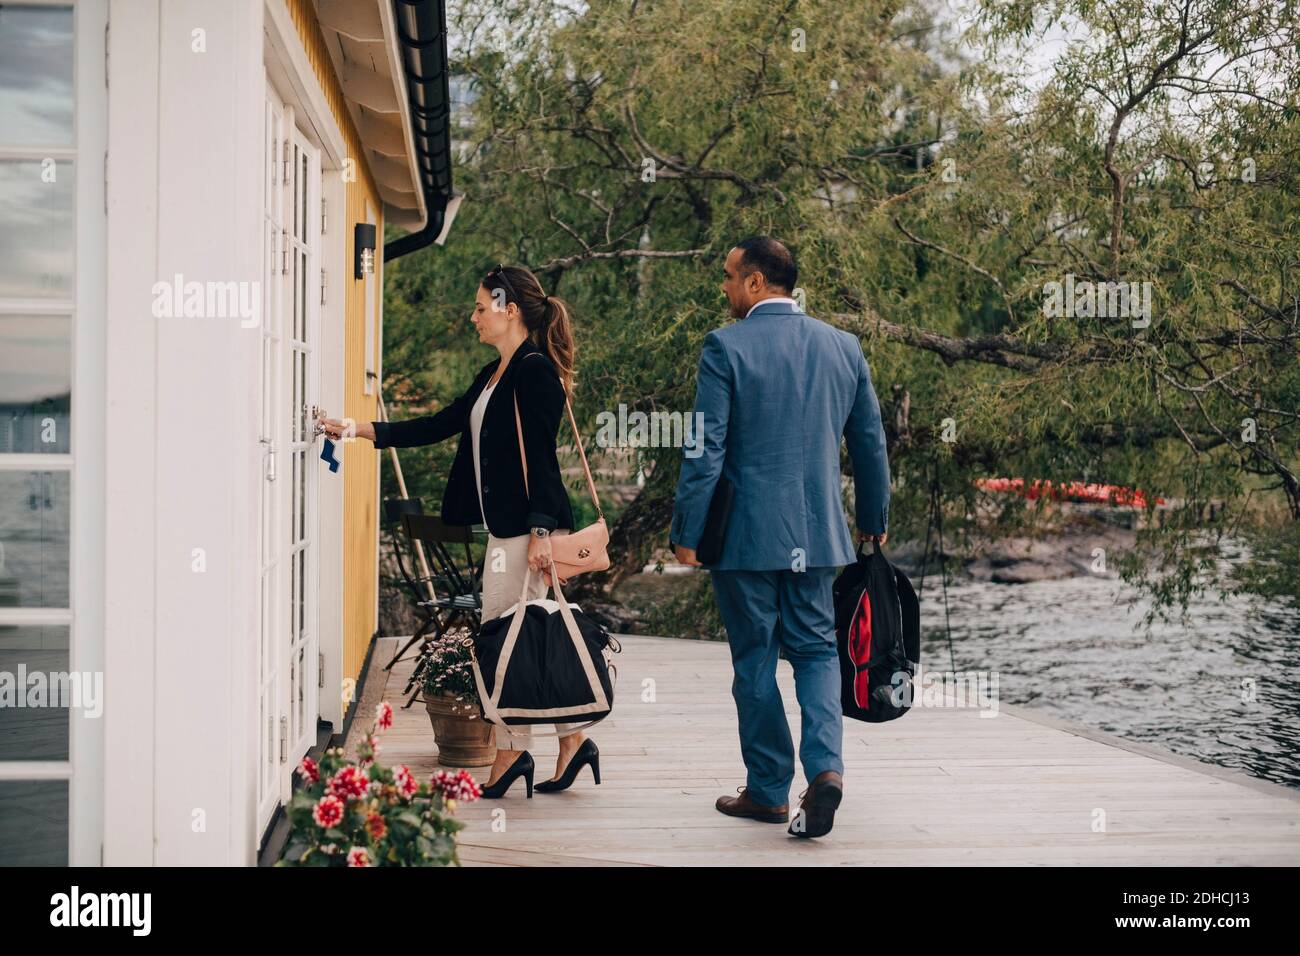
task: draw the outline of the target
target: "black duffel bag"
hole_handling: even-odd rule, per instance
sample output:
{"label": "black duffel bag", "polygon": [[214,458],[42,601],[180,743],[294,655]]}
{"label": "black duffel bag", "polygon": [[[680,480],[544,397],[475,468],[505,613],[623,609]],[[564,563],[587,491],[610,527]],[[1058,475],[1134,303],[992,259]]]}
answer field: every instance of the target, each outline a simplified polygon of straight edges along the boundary
{"label": "black duffel bag", "polygon": [[618,644],[601,626],[565,599],[552,565],[551,584],[557,600],[545,597],[524,602],[529,577],[526,573],[519,603],[508,614],[483,623],[474,642],[473,672],[485,720],[508,729],[511,725],[587,721],[582,727],[572,728],[568,733],[588,727],[607,716],[612,711],[615,669],[609,657],[620,649]]}
{"label": "black duffel bag", "polygon": [[878,542],[873,542],[873,553],[865,557],[859,544],[856,563],[846,567],[833,584],[837,641],[841,671],[841,695],[843,716],[869,722],[884,722],[904,715],[913,701],[913,682],[920,659],[919,604],[910,580],[884,557]]}

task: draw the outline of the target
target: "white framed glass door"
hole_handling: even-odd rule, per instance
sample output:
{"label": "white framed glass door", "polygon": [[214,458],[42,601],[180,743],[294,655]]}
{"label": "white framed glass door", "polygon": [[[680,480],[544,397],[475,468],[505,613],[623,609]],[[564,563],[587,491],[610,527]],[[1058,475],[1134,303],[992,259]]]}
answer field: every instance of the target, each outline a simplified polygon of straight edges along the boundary
{"label": "white framed glass door", "polygon": [[[101,437],[95,434],[93,409],[102,403],[94,373],[104,361],[94,333],[103,323],[103,156],[105,148],[104,29],[108,8],[99,0],[29,0],[0,4],[0,62],[16,68],[0,71],[0,236],[0,361],[0,672],[25,696],[29,680],[40,677],[50,689],[69,676],[102,677],[102,631],[95,627],[94,609],[102,604],[103,565],[90,546],[104,517],[87,503],[102,499]],[[82,705],[52,692],[22,707],[0,706],[0,865],[89,865],[99,861],[102,835],[102,780],[95,778],[102,748],[102,722]]]}
{"label": "white framed glass door", "polygon": [[288,543],[289,583],[288,669],[286,687],[288,698],[287,729],[290,773],[284,775],[281,798],[289,798],[292,767],[313,743],[317,721],[318,636],[317,485],[321,464],[315,452],[314,422],[320,381],[318,352],[321,272],[319,264],[319,238],[321,231],[321,182],[319,153],[296,128],[291,130],[289,153],[294,210],[288,244],[290,265],[288,278],[292,286],[292,325],[285,345],[289,364],[289,432],[287,448],[291,464],[288,510],[290,521]]}
{"label": "white framed glass door", "polygon": [[320,159],[318,150],[296,129],[293,106],[285,104],[268,79],[265,98],[264,237],[264,269],[260,426],[259,440],[263,448],[260,514],[261,529],[257,803],[259,827],[266,826],[277,804],[290,798],[293,769],[313,742],[318,711],[317,545],[317,462],[312,422],[319,389],[320,251]]}
{"label": "white framed glass door", "polygon": [[268,82],[266,89],[264,133],[263,200],[264,267],[259,414],[259,442],[262,448],[259,511],[260,540],[259,581],[260,598],[259,631],[257,815],[259,828],[266,824],[280,799],[280,734],[284,702],[282,698],[279,624],[285,603],[282,599],[283,539],[278,473],[284,456],[280,415],[283,354],[282,288],[283,176],[280,151],[284,136],[285,106]]}

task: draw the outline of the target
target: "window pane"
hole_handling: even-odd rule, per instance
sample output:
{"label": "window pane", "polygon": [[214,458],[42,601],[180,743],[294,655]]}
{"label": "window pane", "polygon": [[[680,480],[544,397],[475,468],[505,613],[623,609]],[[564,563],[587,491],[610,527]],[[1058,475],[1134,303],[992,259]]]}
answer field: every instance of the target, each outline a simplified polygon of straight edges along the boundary
{"label": "window pane", "polygon": [[69,316],[0,316],[0,453],[66,453],[70,452],[71,321]]}
{"label": "window pane", "polygon": [[291,350],[293,383],[292,396],[292,418],[289,442],[300,442],[304,440],[304,423],[301,411],[304,399],[304,384],[302,371],[301,354],[296,349]]}
{"label": "window pane", "polygon": [[299,573],[299,566],[296,555],[290,555],[291,589],[289,607],[289,611],[291,615],[290,627],[288,632],[291,644],[297,632],[299,597],[302,585]]}
{"label": "window pane", "polygon": [[308,423],[309,413],[306,390],[307,360],[306,353],[301,351],[296,353],[298,387],[295,412],[299,420],[299,434],[298,441],[308,441],[312,439],[311,428]]}
{"label": "window pane", "polygon": [[73,163],[62,160],[47,166],[39,161],[0,161],[0,298],[70,297],[72,293],[73,249],[73,198],[75,187]]}
{"label": "window pane", "polygon": [[73,18],[71,8],[20,6],[0,5],[0,138],[5,146],[73,145]]}
{"label": "window pane", "polygon": [[[300,218],[300,208],[297,189],[291,187],[293,207],[293,215],[292,234],[296,236],[300,235],[300,229],[299,224]],[[293,146],[293,159],[290,168],[296,173],[298,150],[296,142]]]}
{"label": "window pane", "polygon": [[299,169],[300,191],[300,206],[302,213],[298,235],[299,239],[306,243],[307,227],[308,220],[307,201],[309,158],[306,152],[301,152],[300,157]]}
{"label": "window pane", "polygon": [[68,862],[68,781],[0,782],[0,862],[0,866],[66,866]]}
{"label": "window pane", "polygon": [[300,341],[304,341],[306,337],[305,327],[306,323],[305,319],[307,307],[307,261],[306,252],[296,253],[298,260],[298,270],[300,286],[300,293],[298,299],[297,327],[296,336]]}
{"label": "window pane", "polygon": [[0,606],[69,608],[69,540],[70,474],[66,472],[16,472],[0,472]]}
{"label": "window pane", "polygon": [[[69,760],[69,703],[80,703],[89,714],[97,704],[93,697],[78,699],[31,693],[46,688],[62,688],[61,680],[69,668],[69,629],[67,625],[21,626],[0,624],[0,673],[6,673],[12,681],[13,706],[0,706],[0,760]],[[85,685],[88,691],[98,693],[94,685]]]}

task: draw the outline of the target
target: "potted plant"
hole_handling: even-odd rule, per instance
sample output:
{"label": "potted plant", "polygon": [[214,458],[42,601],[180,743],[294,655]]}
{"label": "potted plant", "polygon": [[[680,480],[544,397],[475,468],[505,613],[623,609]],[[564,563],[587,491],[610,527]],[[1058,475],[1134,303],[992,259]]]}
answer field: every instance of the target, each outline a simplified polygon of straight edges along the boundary
{"label": "potted plant", "polygon": [[301,784],[291,799],[287,811],[291,829],[285,853],[276,866],[436,866],[459,865],[454,834],[464,826],[452,816],[458,801],[478,799],[482,792],[469,772],[436,771],[427,782],[418,782],[408,767],[401,765],[388,769],[375,761],[379,749],[378,732],[392,727],[392,707],[385,701],[378,706],[376,719],[359,749],[357,761],[346,760],[342,747],[327,749],[319,763],[306,756],[298,768]]}
{"label": "potted plant", "polygon": [[426,645],[422,651],[423,696],[438,748],[438,764],[452,767],[477,767],[493,764],[496,752],[494,726],[482,717],[472,669],[473,642],[468,628],[461,628],[447,633]]}

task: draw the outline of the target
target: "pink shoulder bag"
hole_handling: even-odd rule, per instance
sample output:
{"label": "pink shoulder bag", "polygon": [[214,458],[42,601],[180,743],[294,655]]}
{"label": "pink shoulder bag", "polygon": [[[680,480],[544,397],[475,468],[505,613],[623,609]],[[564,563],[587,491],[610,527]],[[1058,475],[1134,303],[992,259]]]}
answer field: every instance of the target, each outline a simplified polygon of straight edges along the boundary
{"label": "pink shoulder bag", "polygon": [[[582,461],[590,495],[598,516],[596,521],[584,528],[565,534],[551,534],[550,541],[554,567],[562,584],[578,574],[609,569],[610,561],[607,551],[609,535],[583,445],[569,401],[566,395],[566,409]],[[522,432],[522,425],[517,398],[513,398],[525,489],[528,493],[527,464]],[[552,582],[549,570],[544,572],[549,586]]]}

